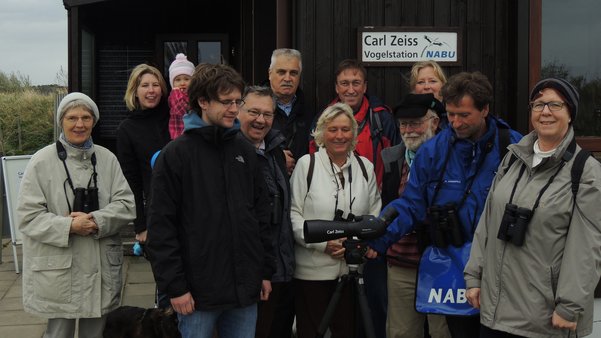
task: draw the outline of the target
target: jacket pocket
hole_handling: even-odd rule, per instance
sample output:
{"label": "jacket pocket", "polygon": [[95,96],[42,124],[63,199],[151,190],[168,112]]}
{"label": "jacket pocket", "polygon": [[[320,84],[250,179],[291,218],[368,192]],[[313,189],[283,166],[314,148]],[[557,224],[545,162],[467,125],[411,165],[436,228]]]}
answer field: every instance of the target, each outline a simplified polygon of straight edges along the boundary
{"label": "jacket pocket", "polygon": [[107,256],[109,274],[110,282],[111,280],[110,286],[113,290],[118,292],[121,290],[122,282],[122,270],[123,256],[121,246],[115,246],[116,249],[109,248],[106,254]]}
{"label": "jacket pocket", "polygon": [[37,298],[58,303],[67,303],[71,302],[72,284],[71,268],[72,264],[72,255],[59,255],[55,256],[34,257],[31,261],[32,278],[33,282],[33,292]]}

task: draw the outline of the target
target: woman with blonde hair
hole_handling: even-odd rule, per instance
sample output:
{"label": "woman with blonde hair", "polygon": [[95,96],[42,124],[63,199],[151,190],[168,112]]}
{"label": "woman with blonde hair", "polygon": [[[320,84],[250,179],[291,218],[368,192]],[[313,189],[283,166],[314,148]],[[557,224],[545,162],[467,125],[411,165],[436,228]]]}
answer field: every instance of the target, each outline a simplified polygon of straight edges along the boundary
{"label": "woman with blonde hair", "polygon": [[440,92],[442,87],[446,84],[447,79],[443,69],[441,67],[436,61],[430,60],[416,62],[412,67],[410,73],[409,86],[412,93],[417,94],[425,94],[432,93],[437,101],[436,107],[432,107],[438,114],[440,121],[439,126],[439,130],[446,128],[448,125],[448,121],[444,107],[442,103],[443,99]]}
{"label": "woman with blonde hair", "polygon": [[142,243],[146,242],[146,205],[149,201],[151,176],[152,171],[151,164],[151,157],[170,141],[169,127],[169,108],[167,102],[167,87],[164,79],[158,68],[145,64],[140,64],[133,69],[128,82],[124,100],[129,111],[127,118],[121,122],[116,133],[117,156],[125,176],[134,194],[136,203],[136,218],[134,222],[134,228],[136,235],[136,239]]}
{"label": "woman with blonde hair", "polygon": [[[377,186],[373,165],[365,158],[353,153],[357,140],[358,125],[348,104],[338,103],[328,107],[321,115],[313,135],[316,143],[319,147],[317,152],[300,158],[291,177],[291,189],[292,193],[291,216],[295,241],[296,268],[294,274],[295,280],[297,328],[298,337],[302,338],[315,337],[318,327],[337,284],[338,278],[348,272],[344,259],[343,238],[319,243],[305,243],[303,230],[304,220],[352,220],[353,215],[378,215],[381,207],[381,201]],[[347,288],[343,294],[331,321],[330,328],[333,337],[354,337],[354,324],[348,320],[354,317],[353,296]]]}

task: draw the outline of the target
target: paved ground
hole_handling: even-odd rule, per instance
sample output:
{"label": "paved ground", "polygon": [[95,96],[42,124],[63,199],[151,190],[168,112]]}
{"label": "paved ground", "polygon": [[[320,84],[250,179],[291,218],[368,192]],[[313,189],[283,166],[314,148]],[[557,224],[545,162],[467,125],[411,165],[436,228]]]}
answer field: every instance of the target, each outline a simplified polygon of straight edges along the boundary
{"label": "paved ground", "polygon": [[[46,325],[46,320],[23,312],[22,298],[21,274],[16,274],[13,257],[12,246],[9,239],[2,238],[2,252],[0,268],[0,338],[41,338]],[[153,306],[155,285],[148,261],[144,258],[133,256],[126,256],[124,262],[124,280],[122,304],[148,308]],[[22,266],[21,247],[17,246],[19,262]]]}
{"label": "paved ground", "polygon": [[[0,338],[40,338],[44,331],[47,320],[24,313],[22,305],[22,298],[21,275],[15,273],[12,247],[9,239],[3,238],[2,243],[2,248],[0,268]],[[134,256],[125,256],[124,265],[124,279],[122,304],[148,308],[154,306],[154,299],[155,285],[149,264],[146,259]],[[593,333],[589,338],[601,338],[601,298],[596,298],[595,303],[595,315]],[[21,252],[21,247],[17,246],[19,262],[22,265]]]}

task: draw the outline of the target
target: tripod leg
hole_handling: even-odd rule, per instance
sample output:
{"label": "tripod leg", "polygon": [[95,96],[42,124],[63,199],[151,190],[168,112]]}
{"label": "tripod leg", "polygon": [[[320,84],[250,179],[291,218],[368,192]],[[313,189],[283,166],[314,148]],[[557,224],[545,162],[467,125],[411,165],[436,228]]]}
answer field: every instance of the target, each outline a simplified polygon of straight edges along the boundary
{"label": "tripod leg", "polygon": [[324,337],[325,332],[326,332],[341,296],[342,291],[346,285],[348,281],[348,275],[343,275],[340,279],[337,284],[336,288],[330,300],[320,323],[318,328],[317,335],[318,338]]}
{"label": "tripod leg", "polygon": [[375,333],[374,329],[370,310],[368,304],[367,299],[364,288],[363,277],[359,275],[360,276],[354,276],[354,280],[356,287],[357,297],[359,301],[359,307],[360,311],[363,321],[366,338],[375,338]]}

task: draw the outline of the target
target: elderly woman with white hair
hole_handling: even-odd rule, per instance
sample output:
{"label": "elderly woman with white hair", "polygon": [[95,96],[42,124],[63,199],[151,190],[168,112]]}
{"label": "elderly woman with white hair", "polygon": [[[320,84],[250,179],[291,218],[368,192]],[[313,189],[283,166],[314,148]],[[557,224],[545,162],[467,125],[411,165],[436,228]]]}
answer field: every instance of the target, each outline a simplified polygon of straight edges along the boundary
{"label": "elderly woman with white hair", "polygon": [[[377,186],[373,164],[365,158],[352,153],[357,142],[358,125],[348,104],[338,103],[329,107],[321,114],[313,135],[316,143],[319,147],[317,152],[300,158],[291,177],[291,189],[292,193],[291,216],[295,241],[296,268],[294,275],[295,279],[297,332],[299,338],[315,337],[318,327],[337,284],[337,278],[349,272],[344,257],[343,238],[325,242],[309,244],[304,241],[303,226],[305,220],[351,220],[354,215],[372,215],[377,216],[381,208],[381,201]],[[344,291],[330,324],[331,337],[354,337],[354,324],[348,321],[354,317],[353,297],[348,287]]]}
{"label": "elderly woman with white hair", "polygon": [[59,140],[35,153],[29,162],[22,180],[17,209],[18,227],[23,236],[23,305],[26,312],[49,319],[44,337],[74,337],[76,324],[79,319],[78,337],[102,337],[106,314],[119,306],[122,279],[121,272],[123,253],[120,230],[135,218],[135,208],[134,197],[115,157],[107,148],[92,144],[91,132],[99,117],[98,107],[89,97],[81,93],[72,93],[62,98],[57,111],[57,121],[62,130]]}

